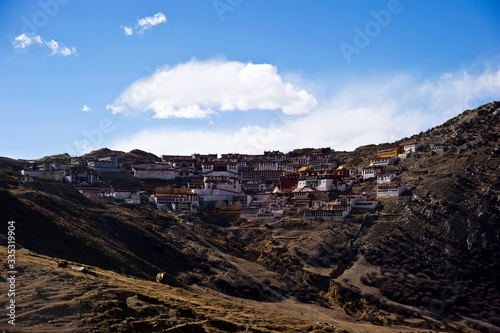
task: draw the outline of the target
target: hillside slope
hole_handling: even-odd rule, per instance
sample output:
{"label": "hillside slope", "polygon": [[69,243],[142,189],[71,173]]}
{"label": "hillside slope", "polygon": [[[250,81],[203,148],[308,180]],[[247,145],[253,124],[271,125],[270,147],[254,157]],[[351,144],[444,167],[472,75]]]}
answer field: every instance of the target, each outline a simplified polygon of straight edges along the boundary
{"label": "hillside slope", "polygon": [[[17,286],[15,326],[9,325],[3,318],[0,327],[9,332],[180,332],[188,333],[249,331],[254,332],[335,332],[333,328],[321,325],[314,325],[305,321],[264,311],[226,299],[222,299],[198,290],[190,290],[156,283],[73,262],[65,262],[27,251],[17,251]],[[8,297],[2,297],[0,303],[2,310],[7,307]],[[5,257],[7,253],[6,247],[0,246],[0,256]],[[7,284],[3,276],[0,281],[2,286]]]}
{"label": "hillside slope", "polygon": [[356,243],[361,255],[369,264],[379,267],[378,273],[373,272],[362,277],[364,284],[378,289],[385,299],[418,308],[433,317],[449,321],[461,321],[465,325],[489,332],[500,332],[500,134],[500,103],[496,102],[465,112],[442,125],[400,142],[404,144],[416,141],[428,147],[434,144],[445,144],[449,149],[442,154],[434,154],[428,149],[400,162],[403,169],[402,180],[411,182],[415,188],[411,196],[382,201],[384,208],[376,217],[376,221]]}
{"label": "hillside slope", "polygon": [[[4,221],[16,220],[16,239],[19,245],[39,254],[77,262],[151,281],[159,271],[168,272],[171,284],[216,290],[221,297],[251,300],[255,306],[272,306],[285,314],[284,300],[291,300],[301,309],[317,308],[320,313],[332,311],[338,319],[340,308],[345,321],[359,328],[351,331],[390,332],[397,326],[399,330],[428,330],[458,332],[500,332],[500,103],[494,102],[466,111],[442,125],[420,134],[400,140],[395,144],[420,143],[425,149],[399,162],[400,178],[414,186],[413,192],[398,198],[380,199],[379,209],[371,212],[356,212],[344,223],[324,223],[293,220],[259,223],[241,221],[222,224],[217,214],[204,213],[182,216],[146,204],[139,207],[99,204],[85,198],[69,185],[39,182],[20,183],[19,170],[26,162],[0,158],[0,218]],[[340,163],[355,167],[367,165],[380,146],[368,145],[351,152],[336,153]],[[117,153],[125,164],[142,160],[153,162],[159,157],[140,151],[125,153],[101,149],[85,157],[96,157]],[[352,194],[375,193],[375,181],[367,181],[352,189]],[[440,155],[431,151],[432,145],[448,145],[448,150]],[[126,178],[109,179],[117,183],[131,184],[138,180]],[[308,320],[302,310],[293,315]],[[309,148],[294,153],[308,153]],[[147,182],[136,185],[147,188]],[[203,329],[211,331],[204,323]]]}

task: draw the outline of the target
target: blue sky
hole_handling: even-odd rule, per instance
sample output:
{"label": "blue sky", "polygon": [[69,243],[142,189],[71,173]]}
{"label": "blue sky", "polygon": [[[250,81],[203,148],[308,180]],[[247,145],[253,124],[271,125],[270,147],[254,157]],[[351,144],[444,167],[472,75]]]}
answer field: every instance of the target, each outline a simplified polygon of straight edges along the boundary
{"label": "blue sky", "polygon": [[137,148],[158,154],[221,153],[231,152],[256,153],[271,149],[286,151],[296,148],[329,146],[336,150],[353,149],[360,145],[393,141],[435,126],[467,109],[498,99],[500,91],[500,4],[496,1],[396,1],[266,1],[252,0],[164,1],[105,1],[41,0],[37,1],[1,1],[0,9],[0,156],[29,159],[66,152],[74,156],[103,147],[128,151]]}

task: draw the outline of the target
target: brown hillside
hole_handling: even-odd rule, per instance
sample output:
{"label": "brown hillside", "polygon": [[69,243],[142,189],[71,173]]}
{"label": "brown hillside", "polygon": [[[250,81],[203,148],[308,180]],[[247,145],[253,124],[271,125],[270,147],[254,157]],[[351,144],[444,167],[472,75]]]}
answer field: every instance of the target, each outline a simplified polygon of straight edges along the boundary
{"label": "brown hillside", "polygon": [[[299,215],[286,215],[281,222],[256,223],[206,212],[182,216],[148,205],[133,207],[120,204],[108,205],[91,202],[68,185],[48,183],[21,183],[19,171],[24,162],[0,158],[0,216],[3,221],[16,220],[16,239],[19,245],[39,254],[89,265],[152,281],[157,272],[165,270],[171,277],[171,282],[209,290],[223,298],[250,302],[257,307],[268,307],[285,314],[308,320],[307,313],[297,308],[326,313],[350,332],[500,332],[500,103],[494,102],[466,111],[442,125],[392,144],[421,143],[423,150],[401,160],[394,167],[400,179],[413,185],[413,190],[398,198],[383,198],[375,211],[356,211],[342,223],[304,222]],[[350,152],[332,152],[332,156],[348,167],[366,166],[382,145],[367,145]],[[94,158],[115,153],[126,170],[131,163],[159,161],[159,157],[140,151],[126,153],[102,149],[85,156]],[[117,314],[122,324],[145,320],[137,307],[124,318],[123,311],[110,308],[95,316],[92,324],[99,325]],[[148,188],[148,183],[139,181],[124,171],[103,178],[118,187]],[[246,318],[246,307],[232,311],[229,306],[223,318],[243,329],[241,318]],[[376,192],[376,181],[365,181],[350,191],[355,194],[366,192],[373,197]],[[279,325],[263,329],[252,326],[253,331],[291,331]],[[320,328],[297,323],[295,331],[313,331]],[[197,323],[211,317],[207,311],[190,319]],[[446,145],[449,149],[439,154],[432,151],[433,145]],[[199,323],[205,331],[225,331],[205,323]],[[40,316],[29,324],[40,325],[46,317]],[[92,277],[86,275],[82,282],[93,286]],[[306,148],[292,152],[297,155],[313,151]],[[132,294],[124,294],[128,304],[135,300]],[[34,261],[28,261],[33,270],[39,269]],[[188,323],[173,319],[171,325]],[[196,313],[194,302],[187,306]],[[57,303],[54,298],[49,302],[52,307]],[[181,333],[189,328],[175,328]],[[163,311],[149,309],[157,315]]]}

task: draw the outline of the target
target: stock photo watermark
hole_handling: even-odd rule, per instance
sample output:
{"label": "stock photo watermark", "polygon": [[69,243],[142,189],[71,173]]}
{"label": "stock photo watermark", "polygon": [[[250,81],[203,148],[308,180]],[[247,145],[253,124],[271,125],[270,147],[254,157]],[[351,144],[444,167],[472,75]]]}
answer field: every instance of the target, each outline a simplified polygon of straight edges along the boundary
{"label": "stock photo watermark", "polygon": [[99,122],[96,127],[89,130],[83,130],[82,133],[84,137],[82,140],[75,142],[75,147],[66,146],[67,151],[70,156],[79,156],[85,154],[89,149],[93,148],[98,147],[104,142],[104,138],[106,134],[112,133],[116,128],[111,119],[107,118],[102,118]]}
{"label": "stock photo watermark", "polygon": [[8,225],[7,229],[8,239],[7,237],[8,242],[7,261],[7,289],[8,304],[6,308],[7,310],[6,316],[8,317],[8,324],[15,325],[16,315],[16,277],[17,273],[16,266],[16,252],[15,221],[8,221]]}
{"label": "stock photo watermark", "polygon": [[373,19],[369,21],[361,28],[356,25],[353,29],[355,33],[352,43],[342,42],[339,45],[341,51],[347,63],[351,63],[353,54],[360,54],[362,50],[369,46],[373,39],[377,37],[384,28],[388,27],[391,22],[394,15],[398,15],[403,11],[403,7],[400,2],[400,0],[390,0],[387,4],[387,8],[377,11],[371,9],[370,14]]}
{"label": "stock photo watermark", "polygon": [[232,12],[235,8],[241,4],[243,0],[214,0],[213,3],[214,10],[215,10],[218,16],[221,21],[224,21],[224,16],[227,11]]}
{"label": "stock photo watermark", "polygon": [[[45,27],[49,23],[50,19],[55,17],[59,13],[61,5],[67,5],[71,0],[41,0],[37,2],[41,10],[37,10],[30,18],[23,16],[21,19],[22,23],[21,34],[37,34],[39,29]],[[12,44],[15,40],[15,38],[19,35],[12,32],[9,32],[7,36],[11,43]]]}

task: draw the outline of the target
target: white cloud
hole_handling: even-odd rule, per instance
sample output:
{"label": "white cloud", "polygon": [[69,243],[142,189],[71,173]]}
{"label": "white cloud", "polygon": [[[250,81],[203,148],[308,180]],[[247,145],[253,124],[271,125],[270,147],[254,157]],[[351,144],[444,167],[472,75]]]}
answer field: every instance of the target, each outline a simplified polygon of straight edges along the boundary
{"label": "white cloud", "polygon": [[85,104],[81,110],[82,111],[87,112],[92,111],[94,110],[86,105]]}
{"label": "white cloud", "polygon": [[148,30],[152,27],[162,23],[166,23],[166,18],[164,14],[160,12],[159,12],[154,15],[154,16],[150,17],[146,17],[138,20],[138,25],[141,27],[138,33],[142,33],[146,30]]}
{"label": "white cloud", "polygon": [[260,153],[264,150],[275,149],[286,151],[301,147],[322,147],[329,146],[337,150],[351,150],[364,144],[391,142],[440,124],[465,110],[493,100],[500,95],[500,70],[486,70],[478,74],[470,74],[464,71],[453,73],[449,76],[420,81],[409,75],[400,75],[388,77],[374,77],[370,79],[356,80],[349,83],[327,82],[329,86],[344,86],[340,89],[331,91],[328,98],[322,98],[317,108],[312,112],[296,116],[275,112],[275,116],[267,126],[245,126],[237,128],[219,125],[225,121],[222,114],[217,126],[210,126],[195,130],[169,127],[159,127],[142,130],[131,136],[115,142],[113,148],[127,151],[138,148],[158,154],[170,153],[175,154],[218,152]]}
{"label": "white cloud", "polygon": [[119,106],[107,105],[106,108],[106,110],[111,110],[112,112],[112,114],[117,114],[123,112],[123,108]]}
{"label": "white cloud", "polygon": [[166,17],[163,13],[159,12],[153,16],[142,18],[137,20],[137,22],[133,28],[131,26],[127,27],[122,26],[125,32],[125,35],[129,36],[134,34],[133,33],[135,32],[141,34],[143,34],[146,30],[150,30],[152,27],[162,23],[166,23]]}
{"label": "white cloud", "polygon": [[21,34],[15,38],[13,44],[14,48],[25,48],[33,44],[37,44],[43,47],[47,47],[53,52],[49,55],[60,55],[65,56],[72,55],[76,55],[78,54],[75,47],[67,48],[63,43],[59,43],[53,40],[46,41],[38,35],[32,34]]}
{"label": "white cloud", "polygon": [[122,25],[123,30],[124,28],[125,34],[125,35],[129,36],[133,34],[133,32],[132,28],[128,27],[123,27]]}
{"label": "white cloud", "polygon": [[25,34],[20,34],[22,35],[17,36],[14,41],[14,47],[19,48],[23,48],[27,47],[33,43],[42,44],[42,41],[40,36],[36,35],[31,35],[29,36]]}
{"label": "white cloud", "polygon": [[202,61],[193,60],[171,68],[165,67],[157,70],[154,74],[136,81],[117,98],[113,104],[106,107],[116,113],[132,114],[149,111],[154,111],[154,118],[206,118],[218,111],[222,112],[239,110],[244,111],[255,109],[266,110],[280,109],[286,114],[294,115],[306,113],[315,108],[316,100],[313,95],[304,90],[299,89],[289,83],[284,82],[278,73],[276,67],[268,64],[257,64],[216,60]]}

